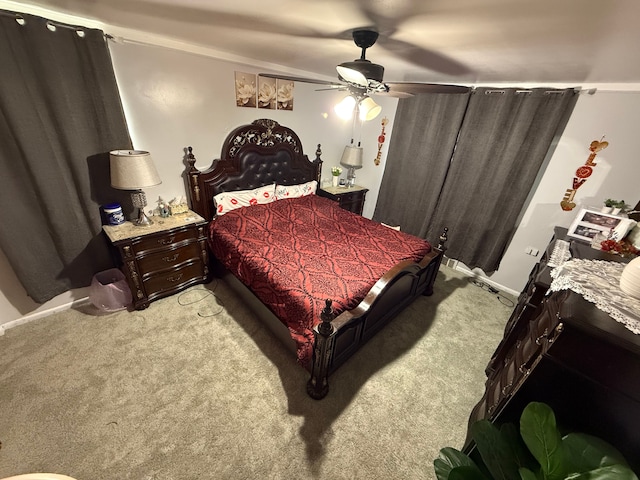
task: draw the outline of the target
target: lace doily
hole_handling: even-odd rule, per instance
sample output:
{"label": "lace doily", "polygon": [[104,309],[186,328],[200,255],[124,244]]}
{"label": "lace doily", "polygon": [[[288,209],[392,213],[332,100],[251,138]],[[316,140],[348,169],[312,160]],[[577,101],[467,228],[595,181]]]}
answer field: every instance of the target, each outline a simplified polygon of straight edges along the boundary
{"label": "lace doily", "polygon": [[588,301],[595,304],[597,308],[607,313],[633,333],[640,334],[640,300],[628,295],[620,289],[619,283],[622,272],[626,264],[601,260],[572,259],[551,271],[552,282],[548,292],[552,292],[569,289],[581,295]]}

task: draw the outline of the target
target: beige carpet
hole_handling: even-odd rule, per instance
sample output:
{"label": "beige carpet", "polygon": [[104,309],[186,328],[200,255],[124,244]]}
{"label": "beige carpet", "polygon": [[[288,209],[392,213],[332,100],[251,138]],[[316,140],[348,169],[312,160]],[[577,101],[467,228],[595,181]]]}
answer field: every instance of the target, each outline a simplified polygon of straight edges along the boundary
{"label": "beige carpet", "polygon": [[420,298],[330,378],[331,393],[322,401],[313,401],[305,393],[307,375],[223,281],[215,281],[153,303],[147,310],[99,315],[89,306],[63,312],[8,330],[0,340],[0,478],[36,470],[67,474],[80,480],[117,479],[154,480],[203,479],[434,479],[432,462],[442,446],[462,446],[470,410],[482,394],[485,364],[496,346],[511,310],[508,297],[498,296],[476,286],[460,274],[442,266],[433,297]]}

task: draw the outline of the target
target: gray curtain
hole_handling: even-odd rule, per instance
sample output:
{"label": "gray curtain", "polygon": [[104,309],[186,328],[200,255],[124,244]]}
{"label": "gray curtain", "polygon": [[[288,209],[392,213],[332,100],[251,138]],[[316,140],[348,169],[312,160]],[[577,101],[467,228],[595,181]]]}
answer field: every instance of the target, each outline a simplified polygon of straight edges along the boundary
{"label": "gray curtain", "polygon": [[449,168],[449,162],[466,109],[470,94],[451,95],[447,94],[428,94],[400,100],[398,105],[384,173],[373,218],[389,225],[401,226],[402,230],[423,236],[428,225],[428,219],[432,217],[435,210],[440,190]]}
{"label": "gray curtain", "polygon": [[[445,152],[445,145],[437,146],[447,169],[444,180],[440,181],[441,172],[445,165],[433,163],[435,155],[431,152],[421,155],[430,173],[433,168],[437,175],[419,173],[427,191],[426,200],[422,200],[424,189],[417,191],[406,189],[402,192],[403,204],[388,202],[389,193],[381,189],[393,184],[392,180],[383,179],[375,218],[386,223],[396,209],[406,209],[403,215],[420,217],[422,227],[416,228],[410,221],[402,226],[404,230],[427,239],[436,239],[444,226],[450,231],[447,255],[461,261],[470,268],[478,267],[487,273],[495,271],[514,232],[526,199],[545,160],[550,155],[554,140],[560,136],[577,100],[574,90],[533,89],[529,90],[477,88],[470,97],[460,129],[446,135],[458,137],[454,146]],[[403,112],[407,109],[399,107],[394,124],[394,136],[397,129],[419,129],[412,118],[405,119]],[[390,144],[388,165],[384,175],[396,176],[395,165],[406,161],[416,162],[397,154]],[[454,112],[446,114],[437,110],[430,113],[442,118],[442,123]],[[424,102],[419,99],[409,98],[399,102]]]}
{"label": "gray curtain", "polygon": [[39,17],[0,11],[0,163],[0,196],[3,206],[0,210],[0,245],[27,292],[35,301],[41,303],[69,289],[89,285],[94,273],[114,265],[101,229],[100,204],[120,200],[125,192],[112,191],[109,179],[108,150],[132,148],[115,79],[110,56],[103,32],[58,24]]}

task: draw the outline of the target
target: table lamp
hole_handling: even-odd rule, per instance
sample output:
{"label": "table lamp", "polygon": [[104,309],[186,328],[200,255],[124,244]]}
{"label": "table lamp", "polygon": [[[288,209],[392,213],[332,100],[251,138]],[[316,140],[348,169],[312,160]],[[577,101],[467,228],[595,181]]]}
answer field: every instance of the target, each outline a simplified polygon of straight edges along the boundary
{"label": "table lamp", "polygon": [[147,205],[146,196],[142,189],[148,187],[160,184],[161,180],[155,167],[149,152],[136,150],[115,150],[110,152],[111,187],[122,190],[134,190],[131,194],[133,206],[138,209],[138,218],[132,222],[137,226],[145,226],[154,223],[145,214],[144,209]]}
{"label": "table lamp", "polygon": [[363,167],[363,149],[358,145],[357,147],[352,144],[346,146],[341,159],[340,164],[348,169],[347,178],[347,187],[353,187],[355,183],[355,170]]}

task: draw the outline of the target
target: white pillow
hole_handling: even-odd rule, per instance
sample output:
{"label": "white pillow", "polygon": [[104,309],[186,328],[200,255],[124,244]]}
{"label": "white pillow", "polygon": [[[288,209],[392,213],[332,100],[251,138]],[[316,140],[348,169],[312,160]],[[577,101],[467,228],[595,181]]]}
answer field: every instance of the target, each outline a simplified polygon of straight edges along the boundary
{"label": "white pillow", "polygon": [[289,198],[295,198],[315,194],[317,186],[317,181],[313,180],[302,184],[288,186],[282,185],[276,185],[275,191],[275,195],[277,200]]}
{"label": "white pillow", "polygon": [[252,190],[246,190],[225,192],[215,195],[213,199],[216,209],[217,215],[222,215],[237,208],[259,204],[266,204],[272,202],[276,199],[275,194],[275,184],[271,184],[263,187],[259,187]]}

